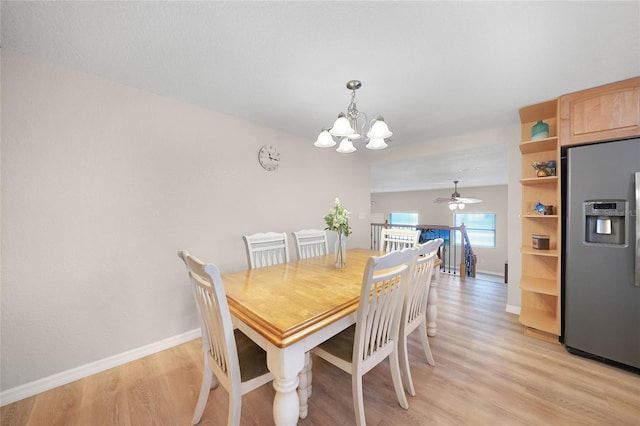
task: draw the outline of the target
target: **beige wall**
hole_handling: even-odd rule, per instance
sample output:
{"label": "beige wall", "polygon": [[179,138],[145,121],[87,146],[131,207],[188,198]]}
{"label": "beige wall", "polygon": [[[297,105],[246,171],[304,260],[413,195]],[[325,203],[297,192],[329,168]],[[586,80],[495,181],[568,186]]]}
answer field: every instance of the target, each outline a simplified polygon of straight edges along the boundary
{"label": "beige wall", "polygon": [[[467,205],[463,213],[496,213],[496,248],[490,248],[473,247],[474,251],[477,257],[477,271],[502,275],[504,271],[504,263],[507,258],[507,244],[508,238],[507,227],[508,223],[507,210],[507,185],[500,186],[465,188],[459,186],[458,191],[465,196],[483,199],[483,203],[471,204]],[[372,211],[372,217],[377,218],[388,219],[391,212],[401,212],[418,213],[420,224],[453,226],[453,213],[446,204],[434,204],[433,200],[438,197],[450,197],[452,190],[422,191],[414,191],[387,193],[375,193],[371,195]]]}
{"label": "beige wall", "polygon": [[[307,141],[285,133],[121,85],[94,76],[61,68],[2,48],[1,64],[2,104],[2,233],[1,380],[2,391],[196,329],[198,325],[193,299],[177,251],[185,248],[204,260],[217,263],[225,273],[247,267],[241,235],[261,231],[291,231],[308,227],[324,228],[323,218],[337,196],[353,214],[349,247],[369,246],[369,167],[359,154],[345,156],[312,147],[313,133]],[[257,162],[258,148],[265,143],[279,147],[283,163],[276,172],[265,172]]]}

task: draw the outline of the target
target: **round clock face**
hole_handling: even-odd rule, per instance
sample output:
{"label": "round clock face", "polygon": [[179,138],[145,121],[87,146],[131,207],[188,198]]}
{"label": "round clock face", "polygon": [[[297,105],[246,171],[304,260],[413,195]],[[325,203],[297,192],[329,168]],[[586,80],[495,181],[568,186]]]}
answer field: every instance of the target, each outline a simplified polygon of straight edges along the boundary
{"label": "round clock face", "polygon": [[277,149],[273,146],[267,145],[263,145],[259,151],[258,159],[261,165],[264,169],[268,171],[272,171],[276,170],[279,165],[280,159],[280,155]]}

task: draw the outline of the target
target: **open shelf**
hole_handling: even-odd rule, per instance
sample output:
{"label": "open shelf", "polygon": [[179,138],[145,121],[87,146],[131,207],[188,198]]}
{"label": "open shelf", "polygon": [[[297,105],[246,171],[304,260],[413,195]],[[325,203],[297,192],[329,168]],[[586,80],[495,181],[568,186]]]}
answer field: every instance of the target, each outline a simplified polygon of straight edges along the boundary
{"label": "open shelf", "polygon": [[546,119],[553,117],[553,118],[557,117],[558,112],[558,102],[556,98],[552,100],[532,105],[526,107],[520,108],[519,113],[521,123],[537,122],[537,120]]}
{"label": "open shelf", "polygon": [[526,141],[520,144],[519,147],[522,154],[528,154],[540,152],[545,151],[552,151],[556,149],[558,141],[557,136],[548,138],[530,141]]}
{"label": "open shelf", "polygon": [[559,255],[559,251],[555,249],[549,249],[545,250],[541,249],[536,249],[531,246],[522,246],[521,249],[521,253],[523,254],[539,256],[558,257]]}
{"label": "open shelf", "polygon": [[[525,335],[557,342],[560,334],[561,314],[560,264],[561,242],[561,196],[560,141],[558,135],[558,99],[521,108],[519,111],[521,124],[521,140],[519,147],[521,154],[521,179],[522,203],[521,207],[522,241],[521,254],[522,266],[520,282],[521,296],[520,322],[524,325]],[[549,137],[541,139],[531,140],[531,130],[541,120],[549,126]],[[537,176],[538,171],[533,167],[533,163],[556,161],[555,170],[551,171],[552,176]],[[535,249],[531,244],[534,235],[549,235],[549,249]],[[551,214],[547,215],[538,214],[535,207],[538,203],[552,208]]]}
{"label": "open shelf", "polygon": [[520,322],[527,326],[549,333],[554,334],[559,336],[560,327],[559,316],[560,309],[558,296],[541,293],[538,291],[530,291],[522,289],[522,295],[523,301],[520,314]]}
{"label": "open shelf", "polygon": [[543,331],[550,334],[559,335],[558,319],[554,313],[543,309],[531,308],[522,306],[520,314],[520,322],[525,325],[532,328]]}
{"label": "open shelf", "polygon": [[532,328],[546,332],[546,333],[558,335],[555,315],[554,315],[549,312],[542,309],[529,309],[523,307],[520,313],[520,322]]}
{"label": "open shelf", "polygon": [[555,280],[551,279],[547,279],[536,277],[526,276],[522,276],[520,283],[520,288],[525,291],[534,292],[556,296],[558,296],[558,289]]}
{"label": "open shelf", "polygon": [[520,181],[522,185],[538,185],[557,184],[558,180],[558,176],[548,176],[546,177],[541,177],[525,178]]}

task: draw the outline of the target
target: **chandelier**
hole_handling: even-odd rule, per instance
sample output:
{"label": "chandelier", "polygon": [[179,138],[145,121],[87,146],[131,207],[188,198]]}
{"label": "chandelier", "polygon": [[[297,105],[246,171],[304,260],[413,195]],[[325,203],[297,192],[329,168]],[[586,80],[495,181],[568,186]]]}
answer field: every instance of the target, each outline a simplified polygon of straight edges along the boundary
{"label": "chandelier", "polygon": [[336,151],[340,153],[351,153],[356,151],[352,141],[361,138],[366,134],[365,140],[368,142],[365,147],[372,150],[380,150],[389,147],[385,141],[393,135],[380,115],[369,123],[365,113],[358,111],[355,98],[356,92],[363,84],[358,80],[352,80],[346,83],[347,89],[352,90],[351,101],[347,109],[347,115],[341,112],[331,128],[322,130],[314,144],[317,147],[325,148],[335,146],[339,140],[339,145]]}

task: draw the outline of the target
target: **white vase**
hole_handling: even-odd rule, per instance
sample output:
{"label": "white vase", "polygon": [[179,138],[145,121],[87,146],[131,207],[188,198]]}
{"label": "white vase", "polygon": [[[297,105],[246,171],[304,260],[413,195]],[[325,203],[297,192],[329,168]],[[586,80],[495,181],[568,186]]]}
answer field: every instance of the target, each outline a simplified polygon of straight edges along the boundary
{"label": "white vase", "polygon": [[339,269],[346,267],[346,237],[340,232],[335,242],[334,254],[335,252],[335,267]]}

